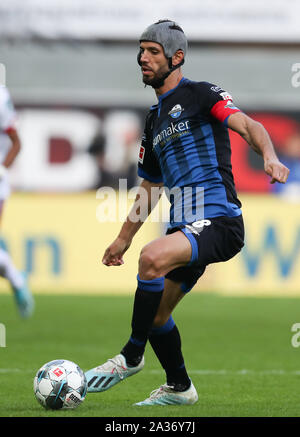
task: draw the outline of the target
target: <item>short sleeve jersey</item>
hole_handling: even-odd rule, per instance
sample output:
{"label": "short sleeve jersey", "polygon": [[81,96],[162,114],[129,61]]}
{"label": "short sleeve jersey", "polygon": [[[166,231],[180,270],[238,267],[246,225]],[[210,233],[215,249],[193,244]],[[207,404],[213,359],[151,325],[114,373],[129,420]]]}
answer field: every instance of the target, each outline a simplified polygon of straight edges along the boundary
{"label": "short sleeve jersey", "polygon": [[[234,106],[232,97],[228,92],[216,85],[206,82],[196,82],[183,78],[175,88],[160,96],[158,104],[151,107],[146,119],[145,128],[139,153],[138,172],[139,176],[152,182],[163,183],[169,194],[171,204],[170,217],[170,225],[175,226],[197,220],[222,216],[234,217],[241,214],[241,204],[237,197],[232,171],[231,160],[231,150],[227,124],[228,117],[241,110]],[[178,215],[175,210],[179,208],[192,211],[192,220],[183,213]]]}
{"label": "short sleeve jersey", "polygon": [[6,87],[0,85],[0,163],[3,162],[7,154],[11,144],[11,142],[7,134],[8,132],[16,128],[15,127],[16,113],[9,93]]}

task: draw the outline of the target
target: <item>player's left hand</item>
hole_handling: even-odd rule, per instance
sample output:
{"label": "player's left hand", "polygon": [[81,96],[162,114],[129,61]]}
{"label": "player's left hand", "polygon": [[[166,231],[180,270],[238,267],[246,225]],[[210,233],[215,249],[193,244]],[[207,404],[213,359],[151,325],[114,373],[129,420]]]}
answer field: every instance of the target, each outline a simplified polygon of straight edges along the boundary
{"label": "player's left hand", "polygon": [[270,183],[273,184],[276,182],[282,183],[286,183],[290,170],[276,158],[277,159],[266,159],[264,163],[264,168],[266,173],[270,176],[271,176],[271,180]]}

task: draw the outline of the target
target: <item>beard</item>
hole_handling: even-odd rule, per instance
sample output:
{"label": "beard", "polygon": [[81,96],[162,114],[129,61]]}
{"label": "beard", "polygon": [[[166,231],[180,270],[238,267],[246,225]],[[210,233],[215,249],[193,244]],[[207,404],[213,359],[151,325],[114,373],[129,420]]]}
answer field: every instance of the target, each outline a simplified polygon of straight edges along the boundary
{"label": "beard", "polygon": [[152,87],[155,89],[157,89],[163,86],[164,84],[165,79],[167,78],[170,73],[170,70],[165,69],[161,69],[157,71],[157,73],[153,76],[155,77],[150,78],[146,76],[143,76],[143,83]]}

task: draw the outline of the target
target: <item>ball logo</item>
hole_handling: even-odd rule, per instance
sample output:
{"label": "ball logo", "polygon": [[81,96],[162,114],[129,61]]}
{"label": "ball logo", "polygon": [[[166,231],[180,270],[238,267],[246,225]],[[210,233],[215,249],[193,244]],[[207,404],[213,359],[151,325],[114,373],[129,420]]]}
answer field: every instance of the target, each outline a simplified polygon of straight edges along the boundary
{"label": "ball logo", "polygon": [[58,377],[60,377],[63,373],[61,369],[57,368],[53,370],[53,373]]}
{"label": "ball logo", "polygon": [[66,401],[66,402],[71,403],[79,404],[81,403],[81,399],[74,395],[74,393],[71,393],[71,394],[67,396]]}
{"label": "ball logo", "polygon": [[181,106],[182,105],[178,104],[174,106],[168,113],[171,117],[175,119],[179,117],[184,110]]}

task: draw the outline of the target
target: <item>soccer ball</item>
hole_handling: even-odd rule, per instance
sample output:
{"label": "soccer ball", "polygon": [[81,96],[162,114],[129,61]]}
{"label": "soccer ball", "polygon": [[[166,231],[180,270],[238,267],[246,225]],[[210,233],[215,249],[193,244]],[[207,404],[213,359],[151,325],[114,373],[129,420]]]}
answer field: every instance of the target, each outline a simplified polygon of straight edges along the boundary
{"label": "soccer ball", "polygon": [[48,409],[72,409],[76,408],[82,403],[85,398],[87,390],[87,383],[85,375],[79,366],[73,362],[61,359],[52,361],[45,364],[39,369],[35,376],[33,385],[36,398],[42,406]]}

